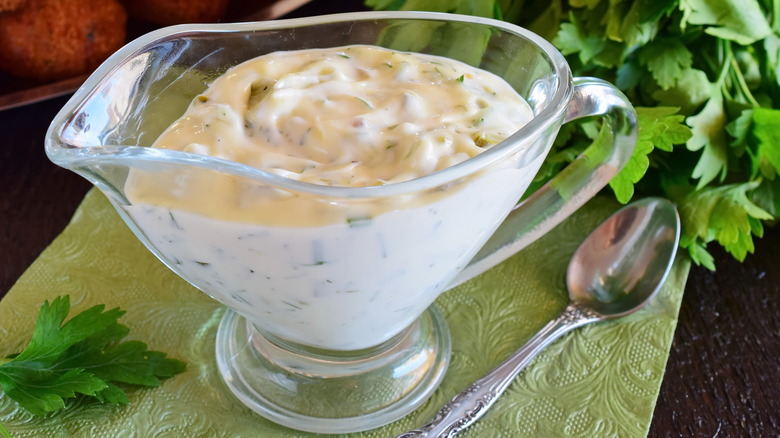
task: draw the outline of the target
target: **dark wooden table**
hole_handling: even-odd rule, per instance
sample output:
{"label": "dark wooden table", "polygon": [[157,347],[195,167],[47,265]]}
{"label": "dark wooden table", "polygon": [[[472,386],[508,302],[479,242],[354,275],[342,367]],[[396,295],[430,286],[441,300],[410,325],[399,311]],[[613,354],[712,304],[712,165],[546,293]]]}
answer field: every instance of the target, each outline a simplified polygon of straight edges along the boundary
{"label": "dark wooden table", "polygon": [[[657,403],[650,433],[651,437],[780,437],[780,226],[767,229],[765,237],[757,241],[756,252],[743,263],[736,262],[719,250],[714,251],[718,268],[716,273],[694,266],[688,279],[678,325],[659,399]],[[67,100],[63,97],[0,112],[0,297],[4,296],[20,275],[65,226],[90,185],[76,175],[50,163],[44,154],[43,138],[50,121]],[[311,15],[322,11],[311,5],[295,13],[301,15]]]}

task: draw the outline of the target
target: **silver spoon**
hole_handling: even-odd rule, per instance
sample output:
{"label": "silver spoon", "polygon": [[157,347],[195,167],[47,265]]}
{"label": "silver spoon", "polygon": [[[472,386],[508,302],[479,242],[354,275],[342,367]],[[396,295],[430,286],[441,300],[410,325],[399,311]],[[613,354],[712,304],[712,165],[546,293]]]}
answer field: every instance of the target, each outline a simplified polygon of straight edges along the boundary
{"label": "silver spoon", "polygon": [[429,423],[417,429],[400,435],[395,438],[438,438],[453,437],[482,417],[529,362],[547,346],[569,331],[584,325],[627,315],[643,307],[659,290],[670,270],[679,243],[680,225],[679,217],[673,204],[666,199],[649,198],[629,204],[608,218],[587,237],[573,255],[567,270],[566,280],[570,301],[562,313],[543,328],[521,348],[487,375],[473,383],[444,406]]}

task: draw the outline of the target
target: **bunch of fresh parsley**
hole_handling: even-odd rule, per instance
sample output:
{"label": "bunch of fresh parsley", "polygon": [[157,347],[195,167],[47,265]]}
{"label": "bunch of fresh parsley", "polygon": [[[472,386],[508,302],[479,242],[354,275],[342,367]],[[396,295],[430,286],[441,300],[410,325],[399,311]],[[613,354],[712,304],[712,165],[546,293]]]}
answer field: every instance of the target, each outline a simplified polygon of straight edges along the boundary
{"label": "bunch of fresh parsley", "polygon": [[139,341],[123,341],[129,330],[125,325],[118,323],[118,318],[126,313],[118,308],[105,311],[103,305],[94,306],[74,316],[64,323],[70,309],[69,296],[55,298],[50,304],[47,300],[41,307],[30,342],[22,352],[0,360],[0,385],[7,396],[15,400],[28,411],[41,416],[65,407],[65,400],[81,395],[92,397],[101,402],[115,404],[127,404],[129,400],[125,392],[119,385],[128,384],[155,387],[160,386],[160,379],[172,376],[184,370],[185,364],[179,360],[167,358],[165,353],[147,350],[147,345]]}
{"label": "bunch of fresh parsley", "polygon": [[[566,56],[575,76],[597,76],[616,83],[637,108],[639,123],[639,143],[629,163],[610,185],[618,200],[625,203],[635,196],[665,196],[677,202],[684,228],[681,243],[695,262],[714,270],[714,262],[706,246],[715,241],[741,262],[754,249],[753,236],[762,237],[764,224],[774,222],[780,213],[780,77],[780,0],[366,0],[367,6],[377,9],[440,11],[489,17],[515,23],[547,38]],[[597,132],[593,121],[564,126],[538,179],[547,180],[579,153]]]}

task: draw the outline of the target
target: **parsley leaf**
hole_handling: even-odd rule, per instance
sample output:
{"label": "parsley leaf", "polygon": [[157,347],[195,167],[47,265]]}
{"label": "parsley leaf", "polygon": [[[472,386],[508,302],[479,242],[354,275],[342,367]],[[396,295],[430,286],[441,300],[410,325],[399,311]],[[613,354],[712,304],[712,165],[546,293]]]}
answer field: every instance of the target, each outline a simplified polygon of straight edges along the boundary
{"label": "parsley leaf", "polygon": [[655,0],[653,1],[641,1],[637,2],[639,13],[639,19],[643,22],[653,22],[657,21],[666,15],[668,15],[676,9],[677,5],[677,0]]}
{"label": "parsley leaf", "polygon": [[671,107],[638,107],[637,112],[640,123],[638,137],[640,141],[645,140],[653,143],[656,148],[668,152],[672,152],[675,145],[684,144],[692,135],[691,131],[685,127],[682,123],[685,118],[683,115],[678,114],[678,109]]}
{"label": "parsley leaf", "polygon": [[776,109],[761,108],[757,108],[752,111],[752,126],[751,133],[756,139],[753,150],[754,162],[757,163],[756,167],[762,175],[769,178],[773,178],[780,173],[780,130],[780,110]]}
{"label": "parsley leaf", "polygon": [[640,64],[646,66],[662,89],[666,90],[676,84],[679,79],[683,77],[684,72],[691,67],[693,60],[693,55],[690,51],[679,39],[665,38],[659,38],[638,50],[638,59]]}
{"label": "parsley leaf", "polygon": [[645,175],[650,163],[648,156],[655,148],[671,152],[674,145],[684,143],[691,135],[691,131],[681,124],[685,116],[677,115],[678,108],[662,107],[638,107],[637,112],[639,130],[638,128],[637,144],[628,162],[624,167],[609,183],[619,201],[625,203],[631,199],[634,193],[634,185]]}
{"label": "parsley leaf", "polygon": [[740,44],[746,45],[751,44],[766,37],[771,33],[771,29],[764,13],[757,2],[753,0],[680,0],[680,8],[683,12],[682,27],[688,23],[698,25],[705,25],[705,32],[716,37],[727,40],[732,40]]}
{"label": "parsley leaf", "polygon": [[773,217],[777,218],[780,214],[780,178],[776,178],[772,180],[765,179],[761,181],[759,187],[754,190],[751,195],[751,200],[763,209],[770,213]]}
{"label": "parsley leaf", "polygon": [[683,71],[672,86],[667,89],[658,89],[651,94],[652,98],[657,101],[659,105],[679,107],[682,114],[691,114],[697,109],[701,107],[712,95],[712,85],[709,81],[705,72],[696,68],[691,68]]}
{"label": "parsley leaf", "polygon": [[[754,248],[752,238],[753,233],[759,237],[764,233],[760,220],[772,220],[772,215],[752,202],[746,194],[758,187],[759,182],[751,182],[713,187],[692,191],[680,202],[680,214],[683,230],[681,237],[681,246],[689,249],[689,253],[694,261],[699,262],[708,261],[701,257],[706,244],[714,240],[720,242],[737,260],[742,261],[748,252],[752,252]],[[713,270],[714,267],[705,265]]]}
{"label": "parsley leaf", "polygon": [[576,15],[570,15],[571,22],[561,24],[559,32],[553,41],[560,50],[562,54],[567,55],[577,54],[581,63],[586,64],[594,60],[598,55],[604,51],[606,43],[604,39],[598,36],[592,36],[585,32],[585,27]]}
{"label": "parsley leaf", "polygon": [[172,376],[184,370],[186,364],[175,359],[167,358],[164,353],[147,350],[147,345],[139,341],[121,341],[130,330],[117,321],[125,312],[117,308],[104,311],[105,306],[99,305],[87,309],[64,322],[70,310],[70,300],[68,296],[55,298],[51,303],[47,301],[41,306],[31,340],[21,353],[10,356],[4,363],[0,359],[0,385],[6,395],[34,414],[41,415],[64,408],[66,400],[80,395],[93,397],[104,403],[127,404],[129,400],[123,389],[116,384],[130,384],[155,387],[160,385],[160,379]]}
{"label": "parsley leaf", "polygon": [[719,177],[721,181],[725,178],[728,166],[727,147],[728,147],[725,132],[725,127],[727,122],[722,95],[717,91],[709,100],[700,113],[687,119],[687,123],[692,129],[693,134],[686,144],[689,150],[696,151],[703,149],[702,155],[692,172],[691,177],[699,180],[698,188],[702,188]]}

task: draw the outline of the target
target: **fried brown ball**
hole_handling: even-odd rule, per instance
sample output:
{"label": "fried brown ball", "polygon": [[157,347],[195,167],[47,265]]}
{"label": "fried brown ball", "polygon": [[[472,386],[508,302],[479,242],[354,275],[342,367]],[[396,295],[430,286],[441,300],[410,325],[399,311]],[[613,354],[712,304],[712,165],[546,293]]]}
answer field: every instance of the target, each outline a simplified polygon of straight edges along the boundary
{"label": "fried brown ball", "polygon": [[115,0],[28,0],[24,7],[16,11],[0,14],[0,68],[14,75],[46,81],[76,76],[90,71],[124,43],[127,14],[122,5]]}
{"label": "fried brown ball", "polygon": [[27,0],[0,0],[0,13],[12,11],[16,10],[20,8],[25,4]]}
{"label": "fried brown ball", "polygon": [[123,3],[131,17],[161,25],[169,25],[187,23],[199,23],[216,22],[223,18],[229,0],[123,0]]}

